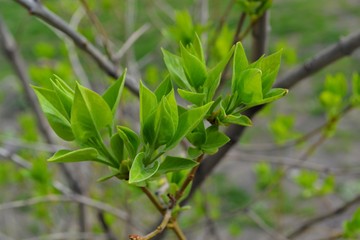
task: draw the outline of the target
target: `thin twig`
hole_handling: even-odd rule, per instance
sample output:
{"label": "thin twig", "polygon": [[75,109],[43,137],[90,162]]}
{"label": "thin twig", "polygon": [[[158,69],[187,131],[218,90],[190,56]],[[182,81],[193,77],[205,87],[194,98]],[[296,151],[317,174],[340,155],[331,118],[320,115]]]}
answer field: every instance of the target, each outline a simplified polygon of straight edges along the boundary
{"label": "thin twig", "polygon": [[95,27],[96,30],[100,33],[105,52],[110,60],[112,60],[113,59],[111,50],[110,49],[110,43],[108,35],[105,29],[99,20],[96,15],[90,8],[86,0],[80,0],[81,3],[84,9],[90,20]]}
{"label": "thin twig", "polygon": [[[82,50],[88,54],[91,58],[95,60],[101,69],[110,76],[116,79],[120,76],[117,66],[116,66],[110,61],[92,44],[82,35],[70,27],[64,20],[54,13],[42,5],[40,1],[32,0],[14,0],[28,10],[30,14],[38,17],[51,26],[66,34],[69,38],[73,40],[76,45]],[[135,80],[128,75],[127,74],[125,85],[131,92],[138,96],[138,87],[134,85]]]}
{"label": "thin twig", "polygon": [[348,210],[350,208],[356,205],[360,204],[360,195],[358,195],[351,200],[345,203],[339,207],[330,212],[320,215],[309,220],[308,220],[289,233],[287,236],[290,239],[294,239],[301,235],[302,234],[307,230],[315,225],[327,220],[335,217],[342,214]]}
{"label": "thin twig", "polygon": [[253,211],[250,209],[247,211],[245,211],[246,215],[252,220],[265,232],[273,239],[282,240],[288,240],[288,238],[278,233],[265,223],[262,218]]}
{"label": "thin twig", "polygon": [[149,189],[145,187],[141,187],[141,189],[146,195],[153,204],[157,209],[160,213],[164,214],[166,209],[164,208],[155,196],[151,193]]}
{"label": "thin twig", "polygon": [[150,25],[149,24],[145,24],[143,25],[129,36],[118,52],[113,55],[113,60],[115,61],[119,61],[134,44],[144,33],[150,29]]}

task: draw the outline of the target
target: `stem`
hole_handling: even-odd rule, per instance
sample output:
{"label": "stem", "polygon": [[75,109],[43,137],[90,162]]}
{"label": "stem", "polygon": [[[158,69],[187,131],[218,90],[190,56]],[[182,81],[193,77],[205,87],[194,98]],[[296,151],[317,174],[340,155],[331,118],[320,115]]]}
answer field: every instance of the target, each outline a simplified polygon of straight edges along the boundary
{"label": "stem", "polygon": [[188,186],[192,181],[194,178],[195,174],[199,167],[202,160],[203,160],[204,156],[204,154],[201,154],[196,160],[199,164],[191,170],[181,187],[177,192],[175,196],[175,201],[177,202],[182,196],[184,192]]}
{"label": "stem", "polygon": [[146,195],[153,204],[162,215],[166,214],[165,213],[165,209],[152,193],[145,187],[141,187],[141,189]]}

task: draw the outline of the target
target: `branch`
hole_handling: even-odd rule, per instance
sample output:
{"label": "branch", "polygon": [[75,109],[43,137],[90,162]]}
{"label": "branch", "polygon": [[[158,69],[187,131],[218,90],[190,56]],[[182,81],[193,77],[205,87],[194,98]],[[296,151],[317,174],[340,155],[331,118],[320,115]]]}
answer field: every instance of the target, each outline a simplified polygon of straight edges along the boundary
{"label": "branch", "polygon": [[[292,88],[297,83],[303,80],[307,77],[346,56],[350,54],[360,47],[360,31],[359,31],[344,38],[337,43],[325,49],[308,61],[281,77],[279,79],[279,83],[274,85],[275,87],[288,88]],[[231,140],[214,155],[207,157],[200,166],[193,182],[192,188],[187,200],[191,198],[193,194],[211,173],[214,169],[221,161],[228,152],[237,142],[247,128],[242,126],[232,125],[225,131]],[[248,110],[245,114],[249,117],[252,118],[265,106],[263,105]]]}
{"label": "branch", "polygon": [[[64,20],[54,13],[42,5],[40,1],[34,0],[14,0],[28,10],[30,14],[34,15],[41,19],[46,23],[62,32],[68,36],[80,49],[87,53],[90,57],[94,59],[102,70],[108,74],[111,78],[117,79],[120,75],[118,71],[116,66],[111,62],[92,44],[82,35],[70,27]],[[138,88],[132,83],[135,81],[128,76],[127,75],[125,85],[130,91],[136,95],[138,95]]]}
{"label": "branch", "polygon": [[316,217],[307,221],[298,227],[294,230],[287,236],[289,239],[293,239],[304,233],[307,230],[315,225],[320,223],[331,218],[333,218],[343,213],[355,205],[360,204],[360,195],[359,195],[354,198],[348,202],[330,212]]}

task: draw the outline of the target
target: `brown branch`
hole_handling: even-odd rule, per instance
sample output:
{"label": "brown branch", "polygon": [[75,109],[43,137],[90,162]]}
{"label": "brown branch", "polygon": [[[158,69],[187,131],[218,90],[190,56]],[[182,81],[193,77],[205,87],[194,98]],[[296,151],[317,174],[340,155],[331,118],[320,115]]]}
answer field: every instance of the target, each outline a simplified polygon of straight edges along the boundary
{"label": "brown branch", "polygon": [[360,195],[359,195],[354,198],[348,202],[345,203],[341,206],[328,213],[323,214],[313,218],[305,222],[294,230],[287,236],[289,239],[293,239],[299,236],[305,232],[307,230],[315,225],[320,223],[324,221],[335,217],[345,212],[350,208],[356,205],[360,204]]}
{"label": "brown branch", "polygon": [[[360,31],[359,31],[344,38],[336,44],[332,45],[325,49],[308,61],[281,77],[279,79],[279,83],[274,85],[275,87],[290,88],[294,87],[295,84],[303,80],[307,77],[331,64],[344,57],[349,55],[360,47]],[[211,173],[214,169],[221,161],[232,147],[236,145],[237,142],[244,132],[247,127],[232,125],[225,131],[231,140],[214,155],[206,157],[200,166],[193,182],[192,188],[187,200],[191,198],[193,194]],[[263,107],[263,105],[248,110],[245,114],[252,119]]]}
{"label": "brown branch", "polygon": [[[14,0],[28,10],[30,14],[38,17],[51,26],[67,35],[79,48],[85,52],[92,58],[96,61],[100,68],[112,78],[116,79],[121,75],[118,71],[116,66],[110,61],[92,44],[82,35],[70,27],[64,20],[41,4],[40,1],[34,0]],[[128,75],[126,78],[125,86],[132,92],[136,95],[138,95],[138,87],[133,84],[134,80]]]}

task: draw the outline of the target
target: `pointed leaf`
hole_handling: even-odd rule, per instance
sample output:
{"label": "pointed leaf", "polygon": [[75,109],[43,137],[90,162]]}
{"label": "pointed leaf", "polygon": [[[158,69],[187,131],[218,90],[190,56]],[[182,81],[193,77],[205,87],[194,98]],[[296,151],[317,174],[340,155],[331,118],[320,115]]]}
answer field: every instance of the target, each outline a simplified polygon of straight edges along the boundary
{"label": "pointed leaf", "polygon": [[277,76],[280,67],[282,51],[281,49],[280,51],[263,58],[261,62],[259,67],[262,72],[262,79],[263,93],[264,95],[269,92]]}
{"label": "pointed leaf", "polygon": [[66,111],[62,105],[54,91],[43,88],[32,86],[39,100],[41,108],[45,115],[50,125],[57,135],[61,138],[67,141],[71,141],[74,140],[74,135],[72,131],[70,122],[68,117]]}
{"label": "pointed leaf", "polygon": [[159,162],[157,161],[153,162],[150,166],[145,166],[143,161],[145,156],[144,152],[139,152],[135,158],[130,170],[129,181],[130,184],[134,184],[142,182],[148,179],[154,175],[157,171],[159,167]]}
{"label": "pointed leaf", "polygon": [[211,102],[203,106],[187,110],[186,112],[182,113],[179,117],[179,122],[178,127],[175,134],[173,138],[167,145],[166,150],[168,150],[174,147],[190,132],[202,121],[213,103],[214,102]]}
{"label": "pointed leaf", "polygon": [[281,98],[281,97],[285,96],[288,92],[288,90],[286,89],[277,88],[273,88],[266,94],[263,100],[256,102],[254,102],[248,105],[247,107],[251,107],[264,104],[269,103]]}
{"label": "pointed leaf", "polygon": [[207,102],[212,100],[213,97],[220,83],[221,77],[221,75],[223,71],[230,59],[233,53],[235,48],[233,47],[232,47],[225,57],[224,59],[208,72],[208,75],[206,81],[204,85],[207,90]]}
{"label": "pointed leaf", "polygon": [[112,164],[100,158],[98,152],[95,148],[81,148],[83,149],[73,150],[75,151],[69,150],[60,150],[53,155],[50,159],[47,160],[50,162],[74,162],[91,161],[95,161],[110,166],[112,166]]}
{"label": "pointed leaf", "polygon": [[200,59],[203,64],[205,64],[205,58],[201,42],[201,40],[197,33],[195,33],[195,37],[192,45],[198,59]]}
{"label": "pointed leaf", "polygon": [[205,98],[205,94],[203,93],[197,93],[188,91],[178,88],[178,92],[181,97],[186,100],[198,106],[200,106],[202,105]]}
{"label": "pointed leaf", "polygon": [[234,124],[244,126],[250,126],[252,125],[252,121],[247,116],[243,115],[239,114],[241,115],[227,115],[221,122],[225,124]]}
{"label": "pointed leaf", "polygon": [[119,103],[122,91],[124,86],[125,80],[125,78],[127,70],[125,69],[123,73],[118,79],[118,80],[113,83],[105,92],[102,97],[106,102],[111,110],[113,115],[114,116]]}
{"label": "pointed leaf", "polygon": [[126,127],[122,126],[117,126],[117,130],[120,137],[123,141],[131,159],[135,158],[140,142],[140,140],[137,134],[132,130]]}
{"label": "pointed leaf", "polygon": [[263,98],[262,90],[261,71],[258,69],[252,68],[243,71],[235,77],[235,82],[232,83],[234,84],[232,87],[233,92],[238,92],[240,102],[247,104],[251,104],[252,103],[261,101]]}
{"label": "pointed leaf", "polygon": [[151,91],[141,82],[140,83],[140,119],[141,133],[144,138],[145,142],[149,142],[154,136],[154,129],[151,129],[151,127],[147,127],[144,125],[149,125],[153,126],[154,117],[155,117],[154,113],[157,107],[158,103],[156,95]]}
{"label": "pointed leaf", "polygon": [[71,93],[64,89],[61,83],[60,84],[60,80],[56,79],[57,80],[51,80],[51,83],[53,87],[53,89],[56,94],[58,98],[65,110],[69,119],[70,119],[71,111],[74,95],[73,91],[72,93]]}
{"label": "pointed leaf", "polygon": [[246,54],[241,42],[238,42],[236,45],[235,50],[233,62],[233,77],[240,74],[242,72],[247,69],[249,64],[247,59]]}
{"label": "pointed leaf", "polygon": [[206,129],[206,134],[207,136],[205,144],[204,143],[201,147],[202,149],[206,149],[219,148],[226,144],[229,140],[230,142],[230,138],[223,133],[218,130],[218,127],[214,126],[212,126]]}
{"label": "pointed leaf", "polygon": [[183,67],[182,68],[181,58],[163,49],[162,50],[164,57],[164,61],[167,68],[172,78],[179,87],[184,89],[188,89],[190,90],[191,88],[187,80]]}
{"label": "pointed leaf", "polygon": [[207,77],[207,72],[205,64],[194,55],[189,52],[182,44],[180,47],[181,50],[182,62],[181,62],[184,68],[188,81],[193,88],[197,89],[203,85]]}
{"label": "pointed leaf", "polygon": [[[177,127],[178,119],[177,119],[173,122],[172,110],[170,105],[166,97],[163,97],[156,112],[155,121],[154,123],[156,144],[155,147],[158,147],[167,143],[171,140],[175,132]],[[177,112],[177,106],[174,110]]]}
{"label": "pointed leaf", "polygon": [[74,102],[72,107],[71,116],[71,126],[73,130],[75,138],[79,141],[84,143],[85,142],[92,137],[97,137],[100,135],[100,131],[104,128],[112,125],[112,113],[108,105],[102,97],[96,93],[88,89],[77,84],[75,91]]}
{"label": "pointed leaf", "polygon": [[168,95],[173,88],[172,83],[169,77],[166,77],[160,84],[154,92],[157,98],[157,101],[160,102],[161,98],[164,96]]}
{"label": "pointed leaf", "polygon": [[110,144],[112,152],[120,164],[125,157],[124,154],[124,142],[120,136],[118,132],[111,137]]}
{"label": "pointed leaf", "polygon": [[163,174],[165,173],[179,171],[192,168],[199,164],[195,161],[190,159],[177,157],[169,156],[168,155],[162,163],[161,163],[159,168],[157,172],[157,174]]}

